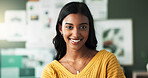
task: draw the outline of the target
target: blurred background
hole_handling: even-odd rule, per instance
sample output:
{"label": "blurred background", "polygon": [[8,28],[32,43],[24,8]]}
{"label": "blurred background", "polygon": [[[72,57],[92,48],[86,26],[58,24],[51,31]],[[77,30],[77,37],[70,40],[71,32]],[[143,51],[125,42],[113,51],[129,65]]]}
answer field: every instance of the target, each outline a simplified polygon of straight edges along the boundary
{"label": "blurred background", "polygon": [[60,10],[63,6],[65,4],[69,2],[74,1],[85,2],[88,6],[93,15],[95,27],[96,35],[98,42],[97,46],[97,50],[105,49],[115,54],[119,62],[122,67],[127,78],[148,78],[148,67],[146,68],[147,63],[148,65],[148,50],[147,45],[148,35],[145,35],[148,33],[147,28],[148,30],[148,0],[0,0],[0,65],[1,69],[0,70],[0,74],[1,78],[40,78],[44,66],[51,62],[55,58],[56,52],[52,43],[52,39],[53,39],[56,33],[55,28],[56,21]]}

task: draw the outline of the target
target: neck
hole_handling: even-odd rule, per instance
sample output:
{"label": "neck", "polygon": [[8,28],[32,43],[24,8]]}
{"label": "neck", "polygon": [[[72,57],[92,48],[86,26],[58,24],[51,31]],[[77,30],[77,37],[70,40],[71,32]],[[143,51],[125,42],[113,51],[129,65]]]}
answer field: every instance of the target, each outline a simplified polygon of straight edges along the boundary
{"label": "neck", "polygon": [[68,61],[75,61],[79,59],[79,60],[82,59],[89,57],[87,56],[90,55],[91,52],[90,49],[89,50],[86,46],[85,48],[79,50],[67,49],[67,51],[65,57],[66,58],[70,60]]}

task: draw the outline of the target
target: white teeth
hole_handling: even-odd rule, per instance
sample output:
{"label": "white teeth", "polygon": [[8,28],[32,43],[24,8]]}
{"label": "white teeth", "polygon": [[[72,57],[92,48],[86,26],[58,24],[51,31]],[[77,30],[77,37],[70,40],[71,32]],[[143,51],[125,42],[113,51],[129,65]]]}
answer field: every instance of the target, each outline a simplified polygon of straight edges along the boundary
{"label": "white teeth", "polygon": [[81,40],[74,40],[70,39],[74,42],[79,42]]}

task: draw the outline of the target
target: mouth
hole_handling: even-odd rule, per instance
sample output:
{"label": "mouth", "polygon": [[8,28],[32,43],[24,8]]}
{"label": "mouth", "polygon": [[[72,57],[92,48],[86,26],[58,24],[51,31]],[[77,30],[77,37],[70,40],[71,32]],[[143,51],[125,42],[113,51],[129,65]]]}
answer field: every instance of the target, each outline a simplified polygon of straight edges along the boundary
{"label": "mouth", "polygon": [[77,40],[71,39],[72,42],[79,42],[80,40],[81,39]]}
{"label": "mouth", "polygon": [[70,40],[72,44],[77,44],[81,41],[83,40],[81,39],[73,39],[69,38],[69,40]]}

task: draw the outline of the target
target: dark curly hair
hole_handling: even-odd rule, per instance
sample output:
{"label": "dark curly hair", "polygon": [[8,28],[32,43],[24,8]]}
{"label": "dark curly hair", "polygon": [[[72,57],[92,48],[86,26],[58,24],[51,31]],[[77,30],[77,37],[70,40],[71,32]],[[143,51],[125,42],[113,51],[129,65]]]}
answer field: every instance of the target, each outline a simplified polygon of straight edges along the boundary
{"label": "dark curly hair", "polygon": [[97,44],[97,40],[95,35],[94,24],[93,18],[89,9],[85,3],[81,2],[71,2],[67,4],[61,9],[57,22],[56,27],[56,33],[57,33],[53,40],[53,43],[55,47],[57,54],[55,58],[55,60],[59,60],[58,61],[66,54],[66,44],[59,30],[59,25],[62,25],[62,22],[65,17],[70,14],[77,14],[77,13],[81,14],[85,16],[89,19],[89,35],[87,40],[85,44],[87,48],[91,49],[96,50]]}

